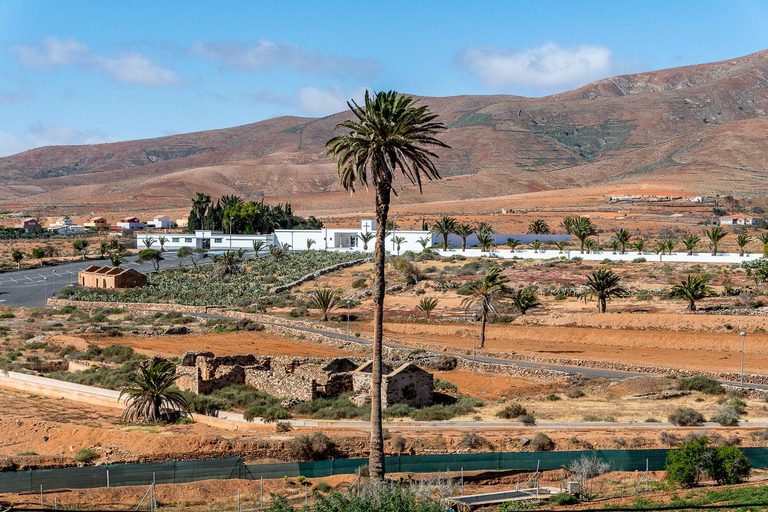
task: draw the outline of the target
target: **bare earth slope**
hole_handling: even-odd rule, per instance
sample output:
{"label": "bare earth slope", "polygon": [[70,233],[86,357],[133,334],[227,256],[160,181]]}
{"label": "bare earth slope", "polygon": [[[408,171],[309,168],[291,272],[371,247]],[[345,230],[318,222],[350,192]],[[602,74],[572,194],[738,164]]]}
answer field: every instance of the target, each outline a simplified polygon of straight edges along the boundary
{"label": "bare earth slope", "polygon": [[[610,78],[558,95],[534,99],[503,95],[423,98],[449,128],[443,138],[453,149],[441,151],[439,167],[446,180],[426,187],[424,196],[405,186],[400,202],[426,202],[475,198],[598,185],[675,190],[692,193],[768,194],[768,153],[763,151],[768,123],[768,50],[734,60]],[[340,191],[334,164],[324,159],[324,145],[346,113],[341,112],[323,119],[282,117],[233,128],[101,145],[40,148],[0,159],[0,202],[8,206],[54,205],[95,209],[108,204],[112,209],[186,205],[194,191],[205,190],[215,195],[232,193],[248,198],[289,198],[301,208],[326,207],[338,200]],[[368,202],[364,193],[344,201],[349,207]]]}

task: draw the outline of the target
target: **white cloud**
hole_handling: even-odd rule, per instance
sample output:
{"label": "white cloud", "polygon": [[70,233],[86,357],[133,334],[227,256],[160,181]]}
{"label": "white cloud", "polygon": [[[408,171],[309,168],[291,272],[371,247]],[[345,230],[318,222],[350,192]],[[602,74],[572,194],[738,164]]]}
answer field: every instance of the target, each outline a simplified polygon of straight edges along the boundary
{"label": "white cloud", "polygon": [[307,73],[327,74],[335,76],[350,76],[370,78],[379,72],[379,66],[372,59],[360,59],[335,56],[324,56],[317,52],[311,52],[297,45],[262,39],[256,42],[216,42],[210,43],[196,42],[189,48],[188,52],[236,69],[261,71],[281,68]]}
{"label": "white cloud", "polygon": [[38,45],[12,45],[10,49],[16,56],[20,63],[26,67],[45,69],[66,66],[77,66],[101,72],[115,81],[150,87],[173,85],[183,83],[182,78],[171,70],[160,67],[152,63],[150,59],[142,54],[133,52],[120,55],[107,57],[98,55],[92,52],[88,46],[70,37],[59,39],[53,36],[45,37]]}
{"label": "white cloud", "polygon": [[562,48],[555,44],[548,44],[539,48],[523,51],[506,49],[495,47],[481,47],[465,49],[458,57],[459,64],[469,71],[487,87],[494,89],[505,89],[515,85],[539,88],[580,85],[607,76],[611,68],[611,54],[607,47],[600,46],[584,45],[572,48]]}
{"label": "white cloud", "polygon": [[46,146],[95,144],[118,141],[117,139],[97,130],[83,131],[64,125],[46,125],[38,124],[31,126],[25,133],[18,135],[0,131],[0,157],[11,155],[35,148]]}
{"label": "white cloud", "polygon": [[301,87],[294,95],[285,96],[273,91],[261,91],[252,97],[258,102],[275,104],[288,108],[296,109],[307,115],[316,116],[323,116],[333,114],[348,109],[347,103],[351,98],[359,103],[363,100],[366,88],[360,88],[345,91],[335,86],[322,89],[312,86]]}

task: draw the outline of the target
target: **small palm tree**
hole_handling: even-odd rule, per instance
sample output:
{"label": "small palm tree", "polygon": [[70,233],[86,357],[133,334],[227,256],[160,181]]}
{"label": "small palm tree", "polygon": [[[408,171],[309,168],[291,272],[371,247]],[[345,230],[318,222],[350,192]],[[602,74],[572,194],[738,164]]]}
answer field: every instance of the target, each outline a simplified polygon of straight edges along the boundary
{"label": "small palm tree", "polygon": [[542,303],[538,300],[538,296],[534,290],[521,288],[514,291],[510,296],[510,298],[514,306],[520,311],[522,315],[525,315],[527,311],[542,305]]}
{"label": "small palm tree", "polygon": [[151,249],[152,245],[154,244],[156,240],[153,237],[149,236],[150,237],[146,237],[143,241],[144,244],[147,249]]}
{"label": "small palm tree", "polygon": [[506,244],[510,249],[513,253],[521,243],[519,240],[513,238],[509,238],[506,242]]}
{"label": "small palm tree", "polygon": [[580,251],[583,255],[585,248],[585,243],[588,238],[597,234],[596,228],[589,218],[579,216],[572,219],[570,227],[570,234],[577,237],[580,241],[581,245]]}
{"label": "small palm tree", "polygon": [[716,257],[720,241],[729,233],[719,226],[713,226],[710,230],[705,230],[705,234],[710,241],[711,249],[711,255]]}
{"label": "small palm tree", "polygon": [[713,294],[713,290],[708,284],[709,280],[707,276],[701,275],[688,275],[680,284],[676,285],[671,289],[670,296],[684,299],[688,301],[688,308],[691,312],[696,310],[695,302]]}
{"label": "small palm tree", "polygon": [[272,259],[276,262],[280,260],[287,254],[287,250],[285,248],[286,243],[282,249],[272,244],[269,248],[269,252]]}
{"label": "small palm tree", "polygon": [[122,253],[116,252],[109,253],[109,257],[112,267],[117,268],[123,264],[127,263],[127,259],[123,255]]}
{"label": "small palm tree", "polygon": [[560,226],[566,234],[573,234],[572,230],[574,223],[574,217],[568,216],[566,216],[561,223]]}
{"label": "small palm tree", "polygon": [[127,405],[122,417],[125,422],[156,422],[168,417],[168,413],[186,413],[188,405],[183,395],[170,389],[180,375],[175,373],[175,368],[169,361],[155,360],[147,367],[139,367],[138,373],[134,376],[132,385],[122,390],[120,394],[120,399],[125,401]]}
{"label": "small palm tree", "polygon": [[666,251],[666,242],[664,241],[658,241],[654,249],[654,253],[664,255]]}
{"label": "small palm tree", "polygon": [[768,232],[765,232],[760,234],[758,238],[760,242],[762,245],[762,254],[763,258],[768,258]]}
{"label": "small palm tree", "polygon": [[306,240],[307,250],[311,250],[312,246],[316,244],[316,240],[312,239],[308,239]]}
{"label": "small palm tree", "polygon": [[621,249],[621,255],[625,254],[627,245],[630,241],[632,237],[630,232],[623,228],[615,232],[615,241],[619,242]]}
{"label": "small palm tree", "polygon": [[744,233],[740,233],[737,237],[736,241],[739,248],[739,256],[743,257],[745,253],[745,248],[747,244],[751,241],[751,237]]}
{"label": "small palm tree", "polygon": [[310,307],[320,310],[321,314],[321,321],[327,321],[329,313],[338,306],[340,301],[340,291],[326,288],[316,288],[312,293],[309,301]]}
{"label": "small palm tree", "polygon": [[676,241],[671,239],[670,239],[665,242],[665,247],[668,254],[668,255],[672,255],[674,250],[676,246]]}
{"label": "small palm tree", "polygon": [[488,222],[483,221],[483,222],[478,223],[478,224],[475,229],[475,232],[481,234],[493,234],[494,232],[494,227]]}
{"label": "small palm tree", "polygon": [[534,253],[538,253],[539,249],[541,248],[542,244],[539,240],[536,240],[531,243],[531,247],[533,248],[534,252]]}
{"label": "small palm tree", "polygon": [[682,239],[683,243],[686,249],[689,256],[693,255],[696,245],[700,242],[700,238],[694,234],[690,234]]}
{"label": "small palm tree", "polygon": [[493,239],[492,235],[483,233],[479,233],[477,236],[477,240],[481,247],[482,251],[486,252],[490,250],[491,245],[493,245]]}
{"label": "small palm tree", "polygon": [[401,247],[401,244],[405,242],[407,238],[400,236],[394,236],[393,239],[393,243],[395,244],[397,253],[399,255]]}
{"label": "small palm tree", "polygon": [[457,225],[457,222],[455,218],[448,216],[443,216],[440,220],[436,221],[432,228],[432,232],[439,235],[443,236],[443,250],[447,250],[448,236],[454,232]]}
{"label": "small palm tree", "polygon": [[596,250],[597,246],[596,240],[592,239],[585,239],[582,245],[582,253],[584,249],[586,250],[587,254],[589,254]]}
{"label": "small palm tree", "polygon": [[262,240],[254,240],[252,244],[254,252],[254,258],[257,258],[262,249],[266,246],[266,242]]}
{"label": "small palm tree", "polygon": [[509,280],[508,277],[501,275],[501,268],[495,267],[488,272],[480,285],[474,293],[462,301],[462,305],[465,309],[474,308],[478,309],[481,322],[480,343],[479,348],[483,348],[485,341],[485,330],[488,317],[492,314],[497,315],[496,306],[501,298],[509,295],[512,291],[507,284]]}
{"label": "small palm tree", "polygon": [[215,276],[222,277],[228,275],[237,274],[239,270],[240,264],[242,261],[242,254],[238,251],[227,251],[214,257],[214,263],[213,275]]}
{"label": "small palm tree", "polygon": [[109,253],[110,247],[108,243],[106,242],[102,242],[99,247],[100,258],[104,260],[105,254]]}
{"label": "small palm tree", "polygon": [[646,244],[645,240],[641,239],[639,239],[630,245],[634,248],[633,249],[638,251],[637,255],[642,255],[645,248]]}
{"label": "small palm tree", "polygon": [[622,297],[628,295],[628,292],[621,284],[619,276],[608,269],[602,269],[591,273],[586,284],[588,291],[583,294],[584,301],[592,297],[597,297],[597,308],[600,313],[606,313],[607,300],[613,297]]}
{"label": "small palm tree", "polygon": [[168,242],[168,238],[164,236],[160,236],[158,239],[158,241],[161,247],[161,251],[164,251],[164,247],[167,242]]}
{"label": "small palm tree", "polygon": [[425,298],[427,297],[421,299],[417,307],[418,310],[424,313],[426,320],[429,320],[431,312],[432,312],[440,301],[436,298]]}
{"label": "small palm tree", "polygon": [[528,229],[528,234],[535,234],[539,235],[544,234],[550,234],[550,229],[547,223],[542,219],[536,219],[529,224]]}
{"label": "small palm tree", "polygon": [[561,255],[568,246],[568,242],[564,241],[558,241],[557,243],[556,241],[556,246],[559,251],[559,252]]}
{"label": "small palm tree", "polygon": [[422,249],[422,252],[425,253],[429,252],[429,246],[431,243],[431,237],[422,237],[417,240],[417,242],[421,245]]}
{"label": "small palm tree", "polygon": [[366,232],[358,234],[358,238],[363,242],[363,250],[366,251],[368,250],[368,243],[375,238],[375,234],[371,232]]}
{"label": "small palm tree", "polygon": [[462,238],[462,251],[466,251],[466,242],[468,237],[476,231],[471,225],[466,223],[462,223],[457,225],[454,230],[454,233]]}
{"label": "small palm tree", "polygon": [[618,240],[614,239],[611,243],[611,248],[613,252],[613,254],[617,254],[622,247],[620,242]]}

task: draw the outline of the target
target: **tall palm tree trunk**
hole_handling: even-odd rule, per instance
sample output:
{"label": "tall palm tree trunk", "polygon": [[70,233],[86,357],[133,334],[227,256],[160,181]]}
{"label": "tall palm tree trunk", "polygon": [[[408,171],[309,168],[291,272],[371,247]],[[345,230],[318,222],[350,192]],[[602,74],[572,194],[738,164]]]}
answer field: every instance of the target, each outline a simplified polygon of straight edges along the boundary
{"label": "tall palm tree trunk", "polygon": [[390,200],[391,183],[387,182],[378,182],[376,196],[376,220],[378,228],[376,233],[377,241],[374,252],[374,275],[373,292],[374,314],[373,361],[371,388],[371,432],[369,462],[370,477],[377,480],[383,480],[385,473],[384,444],[382,422],[382,402],[381,398],[382,370],[383,318],[385,287],[386,225]]}
{"label": "tall palm tree trunk", "polygon": [[583,254],[584,254],[585,243],[585,239],[584,238],[580,238],[580,253]]}
{"label": "tall palm tree trunk", "polygon": [[598,300],[598,309],[600,313],[605,313],[607,308],[607,302],[605,297],[599,297]]}
{"label": "tall palm tree trunk", "polygon": [[443,233],[443,250],[447,250],[448,236],[448,234],[447,233]]}
{"label": "tall palm tree trunk", "polygon": [[466,249],[466,237],[463,237],[462,242],[462,251],[463,253]]}
{"label": "tall palm tree trunk", "polygon": [[488,311],[486,304],[483,304],[483,308],[481,320],[481,324],[480,343],[479,348],[484,348],[485,341],[486,327]]}

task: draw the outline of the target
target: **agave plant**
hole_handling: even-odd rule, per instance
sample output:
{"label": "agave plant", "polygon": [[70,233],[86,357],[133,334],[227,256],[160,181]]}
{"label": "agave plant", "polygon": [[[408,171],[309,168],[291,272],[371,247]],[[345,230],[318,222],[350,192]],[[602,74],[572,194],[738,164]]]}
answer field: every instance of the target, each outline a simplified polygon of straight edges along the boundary
{"label": "agave plant", "polygon": [[180,375],[176,374],[174,365],[167,361],[159,360],[154,360],[146,367],[139,367],[138,372],[132,380],[132,385],[122,390],[120,394],[120,399],[125,401],[127,406],[123,414],[123,420],[128,423],[139,422],[158,422],[178,413],[185,413],[187,409],[187,402],[183,395],[170,389]]}
{"label": "agave plant", "polygon": [[329,313],[338,306],[340,301],[340,291],[326,288],[316,288],[312,293],[310,297],[309,302],[311,308],[318,309],[321,313],[321,321],[327,321]]}
{"label": "agave plant", "polygon": [[429,320],[431,312],[432,312],[440,301],[436,298],[425,298],[427,297],[421,299],[417,306],[418,310],[424,313],[426,320]]}

